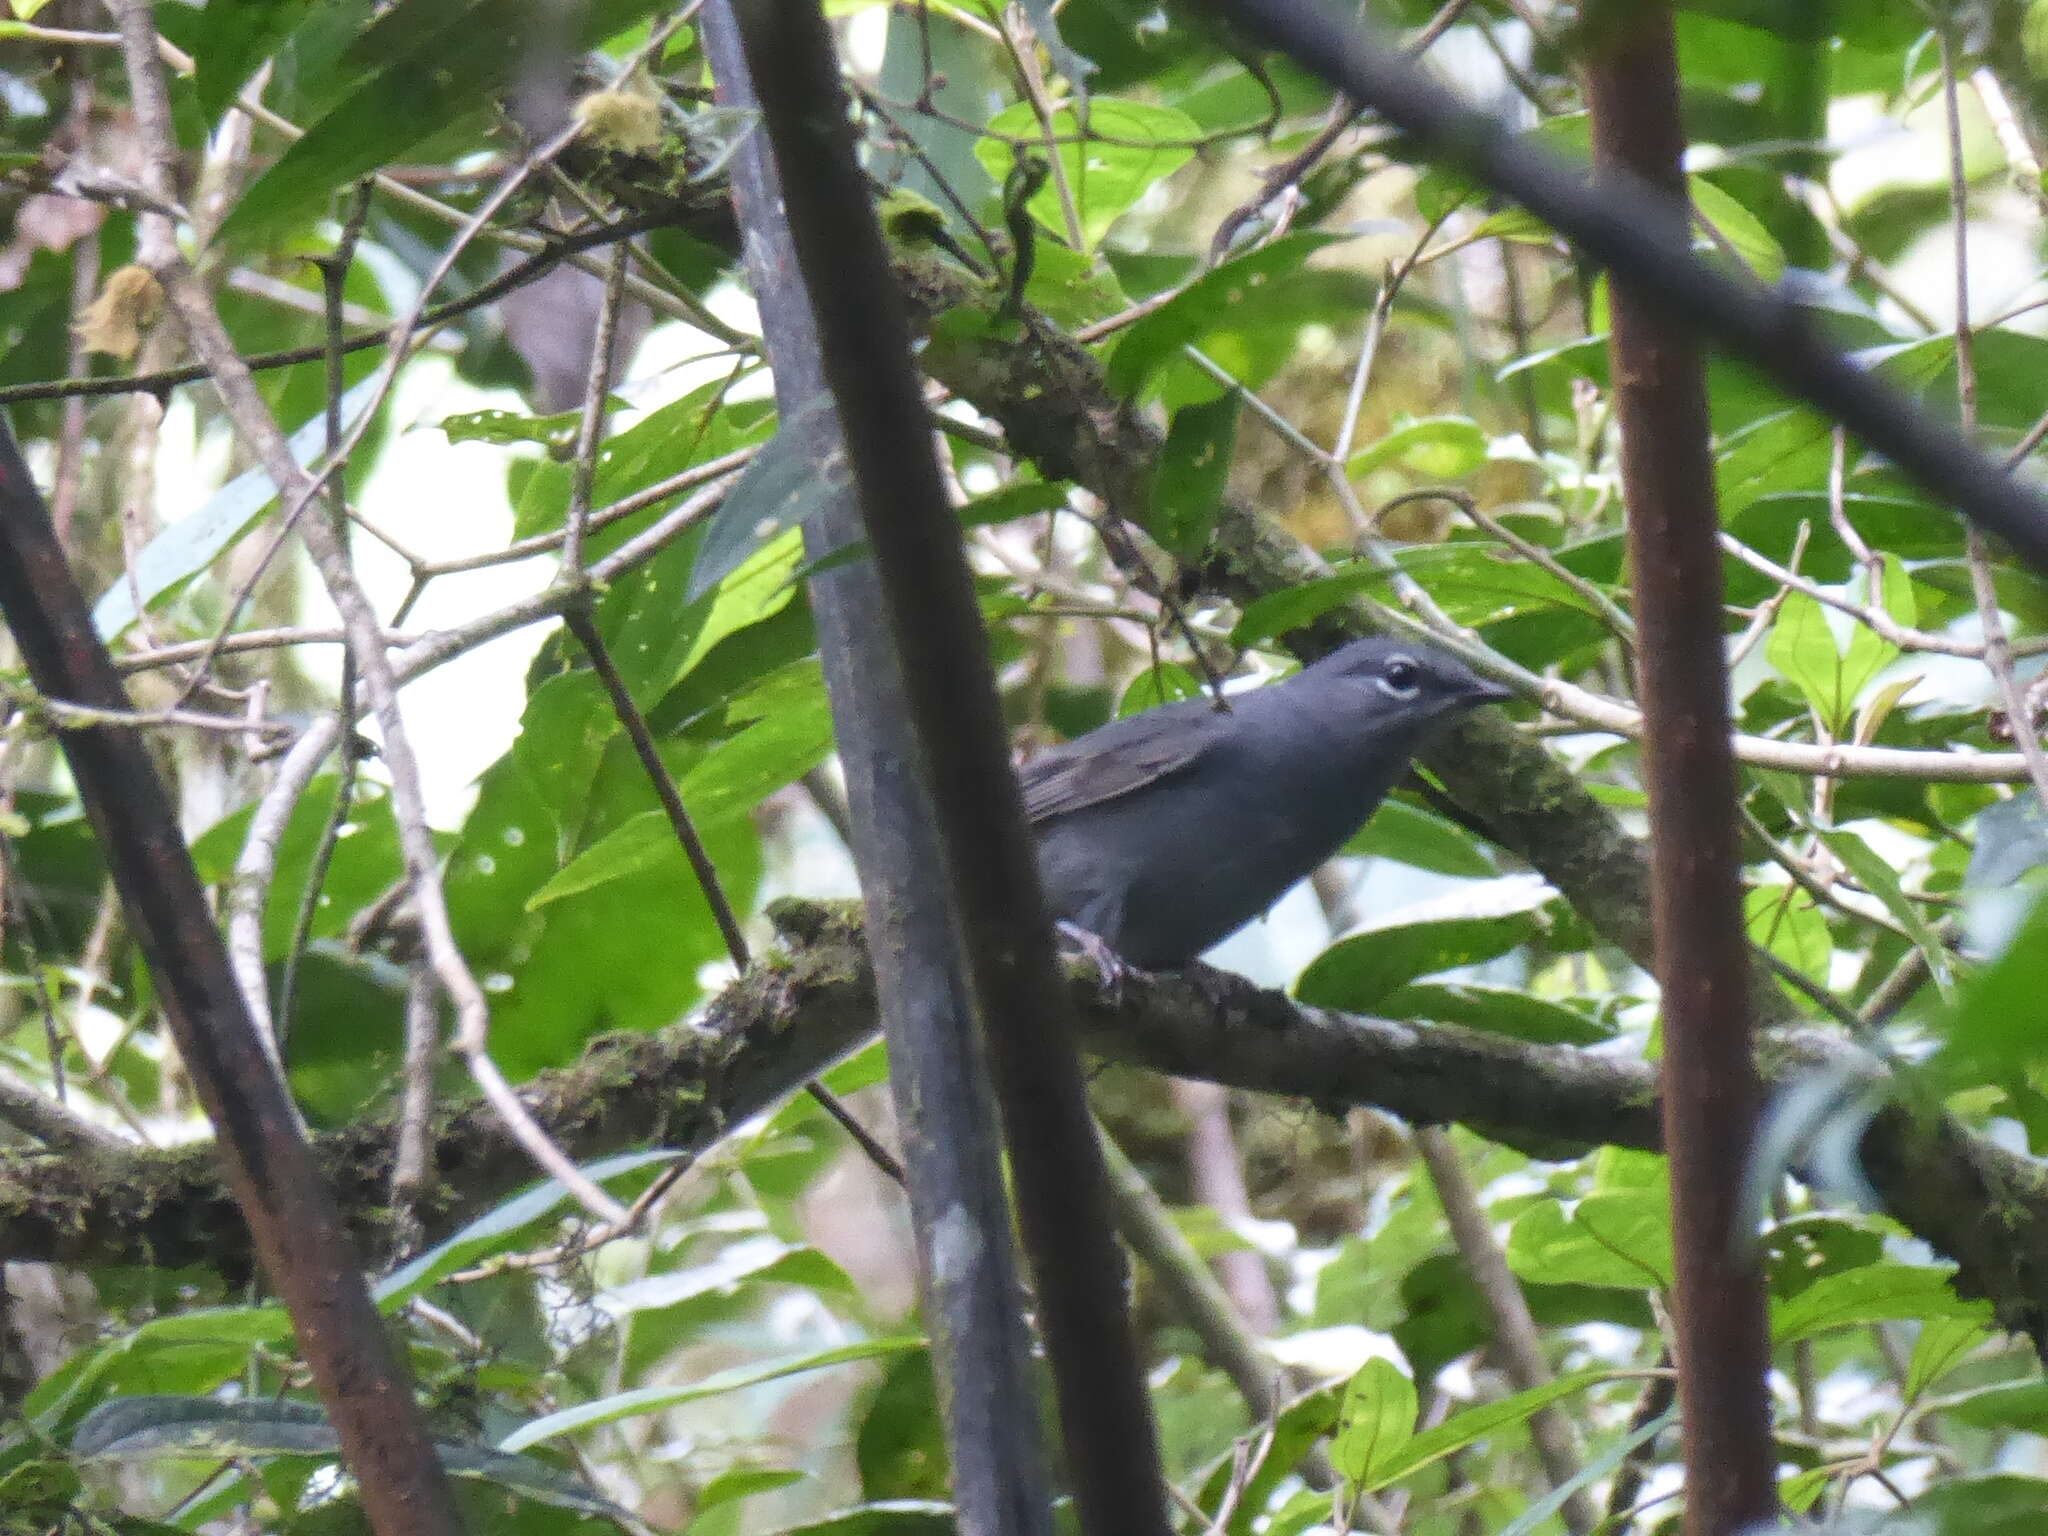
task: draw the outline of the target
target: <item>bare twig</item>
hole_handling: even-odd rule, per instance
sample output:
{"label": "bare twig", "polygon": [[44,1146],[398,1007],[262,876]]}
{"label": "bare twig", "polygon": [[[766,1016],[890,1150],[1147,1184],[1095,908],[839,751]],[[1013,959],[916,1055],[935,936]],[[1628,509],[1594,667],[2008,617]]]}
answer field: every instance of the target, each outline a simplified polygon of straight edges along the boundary
{"label": "bare twig", "polygon": [[435,1105],[434,1074],[440,1055],[437,985],[428,967],[415,963],[409,968],[404,1018],[404,1049],[399,1112],[390,1183],[393,1218],[393,1253],[400,1256],[417,1250],[424,1240],[417,1205],[432,1183],[430,1162],[432,1117]]}
{"label": "bare twig", "polygon": [[623,242],[613,248],[593,343],[590,368],[574,451],[572,488],[566,513],[561,551],[562,578],[573,585],[582,581],[583,544],[591,508],[598,447],[617,361],[615,354],[630,246]]}
{"label": "bare twig", "polygon": [[[662,760],[649,726],[619,671],[586,603],[572,603],[565,612],[565,623],[590,660],[691,868],[737,971],[744,972],[752,962],[749,945],[708,852],[682,800],[678,786]],[[805,1085],[809,1094],[852,1138],[874,1165],[901,1187],[905,1181],[902,1165],[825,1084],[814,1078]]]}
{"label": "bare twig", "polygon": [[[299,975],[331,861],[354,804],[360,758],[356,734],[356,665],[352,651],[344,650],[338,717],[341,763],[333,806],[321,832],[298,903],[278,989],[276,1035],[281,1049],[294,1020]],[[326,361],[325,444],[330,466],[326,490],[326,514],[337,538],[348,546],[349,530],[343,465],[337,460],[344,428],[341,412],[344,381],[340,346],[343,302],[348,274],[370,206],[369,183],[358,183],[335,250],[317,263],[321,273],[328,345]]]}
{"label": "bare twig", "polygon": [[9,1076],[0,1075],[0,1121],[35,1138],[53,1153],[68,1156],[104,1158],[129,1152],[131,1145],[118,1136],[81,1117],[48,1096],[19,1083]]}
{"label": "bare twig", "polygon": [[[1533,1390],[1555,1379],[1526,1299],[1480,1207],[1463,1162],[1448,1132],[1439,1126],[1419,1126],[1413,1138],[1442,1205],[1462,1261],[1486,1307],[1493,1324],[1493,1346],[1510,1380],[1518,1390]],[[1547,1404],[1530,1417],[1531,1436],[1552,1487],[1565,1487],[1579,1475],[1582,1453],[1568,1419],[1556,1404]],[[1574,1536],[1586,1536],[1600,1521],[1588,1491],[1578,1487],[1566,1499],[1559,1514]]]}
{"label": "bare twig", "polygon": [[328,715],[307,729],[280,762],[270,785],[257,804],[237,858],[234,877],[227,899],[227,949],[244,1002],[282,1082],[284,1071],[280,1049],[280,1027],[270,1008],[264,937],[264,919],[282,838],[299,798],[340,735],[339,719]]}
{"label": "bare twig", "polygon": [[[525,258],[459,297],[431,307],[422,313],[417,326],[423,331],[433,331],[448,321],[492,303],[565,262],[574,265],[597,261],[589,252],[674,221],[672,213],[632,215],[613,224],[541,236],[521,236]],[[82,376],[74,369],[70,377],[0,387],[0,405],[55,399],[83,399],[134,393],[156,394],[209,377],[203,364],[191,364],[104,378]],[[322,360],[327,350],[324,343],[252,354],[244,361],[257,372]],[[344,339],[340,348],[347,354],[391,345],[394,329],[382,327]],[[482,237],[509,244],[500,231],[486,230]],[[458,224],[461,216],[446,210]]]}
{"label": "bare twig", "polygon": [[[2004,705],[2014,744],[2018,748],[2041,803],[2048,806],[2048,754],[2043,751],[2031,705],[2014,671],[2012,648],[2001,609],[1989,548],[1978,525],[1965,525],[1965,551],[1982,632],[1984,660]],[[1968,180],[1965,167],[1956,60],[1957,45],[1946,22],[1934,28],[1940,51],[1943,95],[1949,150],[1949,181],[1954,244],[1955,316],[1954,330],[1958,397],[1963,432],[1974,432],[1976,421],[1976,382],[1973,335],[1969,312],[1968,249]]]}

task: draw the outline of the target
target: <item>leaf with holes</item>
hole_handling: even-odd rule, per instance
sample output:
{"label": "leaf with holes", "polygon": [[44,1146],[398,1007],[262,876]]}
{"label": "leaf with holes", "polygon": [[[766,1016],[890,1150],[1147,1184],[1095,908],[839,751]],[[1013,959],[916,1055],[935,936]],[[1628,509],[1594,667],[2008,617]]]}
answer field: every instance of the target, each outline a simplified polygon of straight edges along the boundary
{"label": "leaf with holes", "polygon": [[1414,1438],[1419,1401],[1413,1381],[1388,1359],[1375,1357],[1354,1375],[1344,1395],[1337,1432],[1331,1444],[1331,1461],[1350,1483],[1368,1489],[1382,1486],[1387,1468],[1398,1465],[1400,1453]]}

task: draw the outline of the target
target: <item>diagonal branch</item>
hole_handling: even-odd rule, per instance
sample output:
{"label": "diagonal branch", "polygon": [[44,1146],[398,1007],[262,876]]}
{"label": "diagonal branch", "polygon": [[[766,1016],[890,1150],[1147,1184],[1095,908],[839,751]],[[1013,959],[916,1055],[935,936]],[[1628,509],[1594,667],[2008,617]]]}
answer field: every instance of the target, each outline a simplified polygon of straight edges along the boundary
{"label": "diagonal branch", "polygon": [[1952,502],[1978,527],[2003,537],[2038,569],[2048,568],[2048,504],[1965,438],[1874,377],[1829,343],[1793,298],[1731,276],[1691,254],[1684,215],[1661,191],[1638,179],[1605,177],[1596,186],[1578,169],[1526,142],[1495,117],[1475,109],[1336,12],[1283,0],[1211,0],[1215,9],[1401,129],[1420,156],[1459,170],[1517,201],[1701,338],[1749,361],[1789,391],[1832,415],[1940,499]]}
{"label": "diagonal branch", "polygon": [[[245,1212],[267,1274],[284,1299],[375,1529],[384,1535],[459,1532],[460,1521],[414,1400],[360,1277],[359,1263],[299,1133],[295,1112],[242,1000],[175,815],[140,737],[132,730],[100,723],[63,731],[64,751],[194,1087],[221,1140],[194,1158],[230,1217]],[[102,708],[127,702],[10,431],[0,424],[0,608],[37,686]],[[79,1142],[38,1165],[97,1170],[118,1162],[116,1152]]]}

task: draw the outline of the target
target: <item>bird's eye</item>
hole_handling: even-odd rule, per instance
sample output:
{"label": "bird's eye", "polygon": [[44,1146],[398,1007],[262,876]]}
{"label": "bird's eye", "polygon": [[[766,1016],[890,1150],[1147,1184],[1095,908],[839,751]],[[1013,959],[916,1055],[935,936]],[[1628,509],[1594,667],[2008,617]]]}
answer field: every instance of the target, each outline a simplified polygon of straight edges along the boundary
{"label": "bird's eye", "polygon": [[1401,699],[1413,698],[1420,689],[1421,669],[1413,659],[1404,655],[1395,655],[1388,660],[1380,677],[1376,680],[1381,688],[1392,696]]}

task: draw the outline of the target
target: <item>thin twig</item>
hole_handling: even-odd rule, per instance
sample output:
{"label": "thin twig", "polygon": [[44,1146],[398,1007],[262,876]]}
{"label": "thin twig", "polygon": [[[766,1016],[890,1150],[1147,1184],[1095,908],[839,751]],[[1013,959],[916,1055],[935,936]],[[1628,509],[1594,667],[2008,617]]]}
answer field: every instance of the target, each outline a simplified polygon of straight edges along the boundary
{"label": "thin twig", "polygon": [[[357,670],[353,654],[345,648],[338,696],[341,763],[333,806],[320,834],[299,899],[280,979],[275,1027],[281,1051],[295,1015],[299,975],[332,859],[354,804],[361,754],[357,748],[355,701]],[[317,262],[321,274],[328,343],[324,415],[325,449],[330,461],[326,512],[336,537],[348,548],[349,532],[343,465],[337,457],[344,428],[341,411],[344,381],[340,344],[342,308],[348,274],[370,207],[369,183],[358,183],[335,250]]]}
{"label": "thin twig", "polygon": [[[1516,1389],[1526,1391],[1548,1385],[1554,1377],[1525,1297],[1482,1210],[1462,1160],[1447,1130],[1436,1126],[1417,1126],[1413,1139],[1441,1203],[1463,1263],[1493,1321],[1493,1350]],[[1566,1487],[1579,1476],[1582,1453],[1569,1422],[1556,1404],[1547,1404],[1529,1418],[1530,1433],[1552,1488]],[[1559,1514],[1574,1536],[1586,1536],[1600,1521],[1588,1491],[1578,1487],[1566,1497]]]}
{"label": "thin twig", "polygon": [[[574,603],[564,612],[564,622],[590,660],[691,868],[737,971],[744,973],[752,963],[751,950],[715,867],[660,753],[646,720],[618,668],[586,603]],[[828,1088],[814,1077],[806,1085],[807,1091],[848,1133],[875,1165],[901,1187],[906,1179],[901,1164]]]}
{"label": "thin twig", "polygon": [[[1965,166],[1956,59],[1957,44],[1947,23],[1934,28],[1940,51],[1943,96],[1949,151],[1949,179],[1954,248],[1955,308],[1954,334],[1960,425],[1965,434],[1975,433],[1977,401],[1973,335],[1969,318],[1968,243],[1968,180]],[[1973,522],[1964,527],[1966,557],[1983,635],[1984,660],[2005,707],[2010,730],[2041,803],[2048,806],[2048,754],[2044,754],[2029,700],[2014,671],[2012,649],[2002,614],[1989,548],[1981,529]]]}
{"label": "thin twig", "polygon": [[424,1235],[418,1208],[421,1197],[431,1186],[430,1160],[432,1119],[435,1106],[434,1075],[440,1055],[437,984],[429,968],[416,962],[409,969],[404,1018],[404,1047],[400,1105],[390,1182],[393,1217],[393,1254],[410,1254],[421,1245]]}
{"label": "thin twig", "polygon": [[[524,238],[527,257],[467,293],[423,311],[417,324],[421,330],[441,327],[450,320],[483,307],[532,282],[564,262],[597,261],[590,252],[674,221],[672,213],[632,215],[608,226]],[[203,364],[191,364],[105,378],[78,375],[0,387],[0,405],[55,399],[82,399],[134,393],[159,394],[182,385],[205,380],[209,376]],[[244,362],[258,372],[323,360],[327,352],[324,343],[252,354]],[[340,348],[347,354],[391,345],[395,326],[382,326],[344,339]],[[485,231],[484,238],[493,238],[497,231]]]}
{"label": "thin twig", "polygon": [[623,242],[613,248],[593,341],[588,380],[574,448],[572,488],[565,517],[561,554],[562,578],[573,585],[581,581],[583,549],[596,472],[597,452],[617,362],[615,355],[628,261],[629,245]]}

